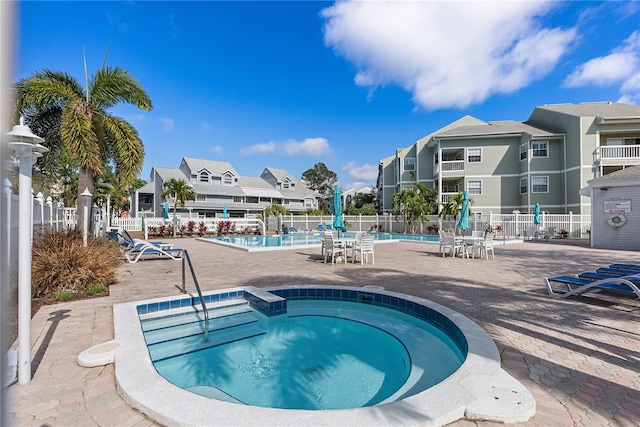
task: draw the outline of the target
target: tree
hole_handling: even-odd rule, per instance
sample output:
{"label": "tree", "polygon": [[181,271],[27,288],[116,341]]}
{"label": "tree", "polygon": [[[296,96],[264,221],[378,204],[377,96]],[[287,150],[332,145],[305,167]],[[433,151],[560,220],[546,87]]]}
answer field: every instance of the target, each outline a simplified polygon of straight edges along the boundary
{"label": "tree", "polygon": [[354,197],[345,210],[345,215],[377,215],[377,209],[375,203],[375,195],[372,193],[367,194],[358,193]]}
{"label": "tree", "polygon": [[[37,72],[16,84],[16,111],[28,118],[37,118],[46,123],[44,118],[48,118],[49,128],[46,135],[58,136],[61,143],[79,165],[78,204],[82,201],[80,195],[86,188],[93,193],[94,187],[94,177],[103,174],[105,164],[112,160],[120,183],[126,187],[132,185],[136,180],[141,170],[144,158],[143,145],[135,128],[129,123],[118,117],[111,115],[108,110],[118,104],[127,103],[147,111],[151,110],[152,106],[150,98],[134,77],[120,67],[107,67],[103,65],[90,79],[85,73],[87,83],[85,89],[69,74],[45,69]],[[78,208],[78,225],[83,224],[83,210]]]}
{"label": "tree", "polygon": [[[265,226],[268,230],[268,216],[277,216],[278,218],[282,215],[286,215],[289,213],[286,207],[277,203],[273,203],[265,207],[264,212],[264,219]],[[278,224],[278,231],[280,230],[281,224]]]}
{"label": "tree", "polygon": [[423,184],[415,184],[393,195],[393,211],[396,217],[402,216],[404,225],[404,232],[407,232],[407,226],[410,233],[415,233],[418,225],[424,221],[427,215],[431,215],[437,211],[437,190],[428,188]]}
{"label": "tree", "polygon": [[[305,180],[311,190],[318,191],[321,195],[323,200],[330,195],[333,188],[337,182],[338,178],[336,173],[328,169],[324,163],[319,162],[314,165],[314,167],[305,171],[302,175],[302,179]],[[322,203],[322,211],[326,210],[326,204]]]}
{"label": "tree", "polygon": [[176,179],[172,178],[163,183],[163,192],[162,196],[164,201],[169,201],[170,198],[173,203],[173,237],[176,238],[176,214],[178,204],[183,208],[188,200],[195,201],[197,195],[191,184],[182,179]]}

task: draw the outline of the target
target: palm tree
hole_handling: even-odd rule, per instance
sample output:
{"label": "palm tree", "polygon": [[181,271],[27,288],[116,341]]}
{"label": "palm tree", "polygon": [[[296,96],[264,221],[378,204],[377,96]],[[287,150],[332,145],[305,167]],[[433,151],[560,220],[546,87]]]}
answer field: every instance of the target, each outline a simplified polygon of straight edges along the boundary
{"label": "palm tree", "polygon": [[[130,123],[109,113],[109,109],[120,103],[128,103],[146,111],[151,110],[152,106],[149,96],[132,75],[118,67],[107,67],[103,66],[89,79],[87,75],[85,88],[69,74],[45,69],[37,72],[16,84],[16,111],[26,117],[40,117],[57,112],[59,116],[55,133],[79,166],[78,204],[82,203],[81,193],[86,189],[93,194],[94,186],[94,177],[102,175],[104,166],[110,162],[114,164],[120,183],[126,187],[134,184],[142,168],[144,157],[144,148],[136,130]],[[78,225],[83,223],[83,210],[78,208]]]}
{"label": "palm tree", "polygon": [[192,185],[183,179],[176,179],[172,178],[163,183],[163,195],[162,193],[163,200],[168,201],[170,198],[173,202],[173,237],[176,238],[176,213],[178,204],[179,206],[184,207],[187,201],[195,201],[197,195]]}
{"label": "palm tree", "polygon": [[437,205],[435,201],[437,196],[437,191],[429,188],[422,184],[416,184],[406,188],[402,189],[399,193],[395,193],[393,197],[393,211],[396,217],[402,216],[404,227],[403,232],[407,232],[408,227],[410,233],[416,233],[418,225],[425,220],[426,216],[434,213]]}
{"label": "palm tree", "polygon": [[[457,221],[462,207],[463,191],[458,193],[450,196],[447,202],[442,202],[442,209],[439,215],[441,219],[447,220],[448,217],[452,217],[454,221],[454,228],[457,229]],[[472,204],[474,200],[470,199],[469,203]],[[471,210],[469,212],[471,215]]]}

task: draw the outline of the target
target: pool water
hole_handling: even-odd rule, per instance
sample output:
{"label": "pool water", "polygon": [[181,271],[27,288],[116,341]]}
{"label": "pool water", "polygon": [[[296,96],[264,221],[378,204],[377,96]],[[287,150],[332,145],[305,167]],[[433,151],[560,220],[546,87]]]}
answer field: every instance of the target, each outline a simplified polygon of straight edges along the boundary
{"label": "pool water", "polygon": [[150,355],[158,373],[176,386],[195,393],[227,401],[258,406],[289,409],[344,409],[370,406],[407,397],[438,383],[458,369],[464,359],[456,344],[438,328],[408,315],[383,308],[343,302],[303,301],[289,301],[288,315],[281,316],[279,321],[269,320],[245,306],[223,310],[210,324],[209,342],[203,342],[201,319],[197,316],[189,322],[176,317],[173,321],[183,332],[184,337],[170,335],[166,321],[155,326],[142,324]]}
{"label": "pool water", "polygon": [[[321,245],[321,235],[317,233],[314,234],[294,234],[261,236],[236,236],[209,238],[201,239],[214,242],[249,248],[272,248],[289,247],[309,245]],[[419,235],[396,233],[371,233],[375,235],[377,241],[408,240],[426,242],[439,242],[439,236],[431,235]],[[355,237],[355,232],[347,232],[339,234],[343,237]]]}

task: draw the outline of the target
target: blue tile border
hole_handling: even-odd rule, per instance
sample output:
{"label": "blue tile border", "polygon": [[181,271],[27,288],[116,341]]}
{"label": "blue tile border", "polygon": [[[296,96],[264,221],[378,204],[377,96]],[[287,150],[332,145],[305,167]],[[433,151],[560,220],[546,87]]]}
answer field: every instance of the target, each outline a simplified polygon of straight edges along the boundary
{"label": "blue tile border", "polygon": [[[250,305],[260,312],[269,317],[286,314],[287,310],[287,300],[311,300],[342,301],[372,305],[395,310],[407,314],[434,325],[450,337],[464,355],[468,354],[468,342],[461,330],[448,318],[439,312],[429,307],[403,298],[374,292],[370,290],[337,289],[331,288],[293,288],[277,289],[268,291],[256,288],[254,291],[240,290],[202,295],[205,303],[242,299],[248,301]],[[180,307],[196,306],[200,304],[200,297],[187,296],[179,299],[138,305],[137,309],[138,315],[167,310]]]}

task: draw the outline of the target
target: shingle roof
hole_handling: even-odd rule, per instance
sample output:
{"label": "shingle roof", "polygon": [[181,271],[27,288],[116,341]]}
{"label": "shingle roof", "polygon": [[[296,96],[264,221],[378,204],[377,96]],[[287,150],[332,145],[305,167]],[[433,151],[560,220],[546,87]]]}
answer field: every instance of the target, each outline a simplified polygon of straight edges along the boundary
{"label": "shingle roof", "polygon": [[597,183],[605,181],[631,181],[640,180],[640,165],[635,165],[637,166],[633,166],[607,174],[589,181],[591,183]]}
{"label": "shingle roof", "polygon": [[231,171],[235,176],[239,175],[233,166],[228,162],[218,161],[205,159],[185,157],[184,156],[183,160],[187,165],[193,174],[206,168],[210,172],[215,175],[220,176],[226,172]]}
{"label": "shingle roof", "polygon": [[496,122],[488,122],[484,124],[480,124],[456,127],[436,134],[435,138],[446,137],[482,135],[505,135],[522,133],[526,133],[535,136],[540,136],[544,137],[553,136],[554,133],[529,124],[525,122],[513,121],[498,121]]}
{"label": "shingle roof", "polygon": [[640,118],[640,106],[631,104],[616,103],[608,102],[595,102],[591,103],[569,104],[553,104],[536,107],[538,109],[549,110],[575,116],[595,116],[605,118]]}

